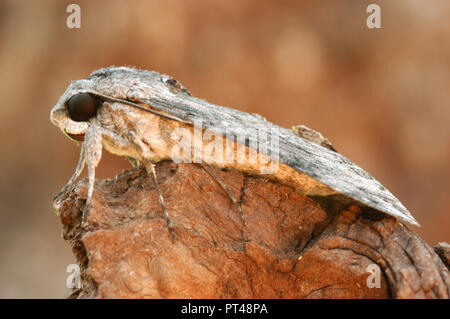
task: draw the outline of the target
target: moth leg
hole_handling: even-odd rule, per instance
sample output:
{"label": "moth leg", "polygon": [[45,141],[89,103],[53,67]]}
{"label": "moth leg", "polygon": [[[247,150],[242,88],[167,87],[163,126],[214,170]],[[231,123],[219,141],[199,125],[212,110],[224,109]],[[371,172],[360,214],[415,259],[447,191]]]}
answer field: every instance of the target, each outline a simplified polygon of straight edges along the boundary
{"label": "moth leg", "polygon": [[63,188],[53,197],[54,199],[58,197],[64,192],[65,192],[67,188],[71,186],[75,180],[79,177],[85,165],[85,151],[84,142],[81,146],[81,148],[80,155],[78,163],[74,173],[72,176]]}
{"label": "moth leg", "polygon": [[240,214],[243,223],[245,223],[245,220],[243,212],[240,203],[234,196],[227,186],[210,168],[202,163],[198,163],[214,180],[218,183],[227,194],[228,196],[237,208]]}
{"label": "moth leg", "polygon": [[176,240],[174,234],[173,226],[166,208],[163,196],[161,194],[157,181],[156,173],[155,168],[155,164],[148,159],[150,156],[148,153],[148,148],[139,138],[134,131],[129,131],[129,135],[136,146],[140,149],[140,153],[142,154],[142,160],[147,173],[151,175],[157,192],[159,201],[165,217],[166,219],[168,228],[171,235],[172,241]]}
{"label": "moth leg", "polygon": [[167,225],[173,241],[175,240],[173,225],[171,221],[165,205],[163,196],[162,196],[158,185],[155,168],[155,164],[148,160],[144,160],[144,164],[147,171],[147,172],[151,173],[154,184],[158,195],[159,201],[166,219]]}
{"label": "moth leg", "polygon": [[292,127],[292,130],[294,134],[300,137],[322,146],[331,150],[335,152],[337,152],[337,151],[333,146],[331,142],[319,132],[312,129],[304,125],[297,125]]}
{"label": "moth leg", "polygon": [[92,126],[86,131],[85,138],[85,158],[88,168],[88,191],[85,208],[84,207],[82,218],[83,222],[86,218],[88,213],[93,192],[94,188],[95,180],[95,170],[101,158],[102,154],[102,135],[100,130],[96,126]]}

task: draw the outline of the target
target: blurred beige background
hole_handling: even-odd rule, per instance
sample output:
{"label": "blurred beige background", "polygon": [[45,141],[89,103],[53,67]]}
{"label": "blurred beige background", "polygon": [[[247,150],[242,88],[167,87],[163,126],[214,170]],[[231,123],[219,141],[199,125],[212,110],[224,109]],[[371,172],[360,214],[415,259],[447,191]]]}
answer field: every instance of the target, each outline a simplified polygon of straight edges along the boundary
{"label": "blurred beige background", "polygon": [[[215,103],[261,114],[277,124],[286,127],[302,123],[320,131],[329,138],[340,152],[371,173],[397,196],[423,226],[415,229],[428,244],[433,245],[440,241],[450,241],[450,128],[450,1],[429,1],[263,1],[162,0],[129,2],[111,1],[0,1],[0,134],[1,138],[0,201],[0,297],[65,297],[66,266],[74,261],[69,245],[62,240],[60,222],[52,210],[51,197],[63,186],[74,171],[80,148],[61,134],[49,121],[49,112],[71,80],[83,78],[97,68],[113,65],[129,65],[169,74],[183,83],[194,95]],[[106,154],[100,165],[97,178],[112,177],[128,165],[125,160]],[[366,7],[371,2],[381,5],[382,29],[368,29]],[[81,29],[68,29],[66,7],[73,2],[81,5]]]}

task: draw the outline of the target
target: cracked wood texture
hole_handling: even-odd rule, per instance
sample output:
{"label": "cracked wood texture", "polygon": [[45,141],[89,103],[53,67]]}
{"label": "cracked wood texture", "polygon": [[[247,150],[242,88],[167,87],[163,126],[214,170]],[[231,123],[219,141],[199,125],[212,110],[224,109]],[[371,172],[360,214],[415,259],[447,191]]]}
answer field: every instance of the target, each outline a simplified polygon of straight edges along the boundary
{"label": "cracked wood texture", "polygon": [[[211,168],[241,202],[244,218],[222,188],[201,166],[194,164],[179,164],[164,160],[156,165],[159,186],[174,226],[175,241],[172,240],[151,178],[144,169],[132,169],[121,173],[113,179],[97,181],[90,211],[85,225],[81,226],[81,217],[87,194],[87,181],[83,180],[56,198],[57,208],[63,227],[63,237],[70,242],[81,269],[82,288],[73,291],[70,297],[79,298],[351,298],[448,298],[450,287],[449,271],[438,255],[417,235],[392,217],[355,205],[344,206],[341,201],[330,198],[312,198],[300,194],[290,187],[259,176],[246,175],[238,171]],[[367,266],[377,264],[381,270],[380,288],[369,288]],[[448,255],[448,245],[440,244],[440,256]]]}

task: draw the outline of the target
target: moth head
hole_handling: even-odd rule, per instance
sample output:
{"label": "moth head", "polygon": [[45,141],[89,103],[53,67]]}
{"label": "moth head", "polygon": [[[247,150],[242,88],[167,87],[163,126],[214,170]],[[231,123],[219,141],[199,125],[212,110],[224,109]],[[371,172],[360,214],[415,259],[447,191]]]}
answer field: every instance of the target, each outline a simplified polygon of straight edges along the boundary
{"label": "moth head", "polygon": [[86,92],[74,92],[71,94],[64,94],[60,99],[57,104],[52,110],[50,114],[50,118],[51,122],[60,128],[63,132],[66,135],[71,139],[77,141],[83,141],[87,129],[92,119],[96,117],[98,108],[101,106],[101,99],[92,93]]}
{"label": "moth head", "polygon": [[138,104],[150,96],[157,96],[169,92],[172,94],[185,94],[189,95],[189,92],[177,81],[165,75],[162,75],[156,72],[140,70],[126,67],[110,67],[94,71],[88,78],[72,82],[52,110],[50,114],[50,118],[51,122],[60,128],[64,134],[73,140],[79,141],[83,141],[87,129],[92,121],[97,118],[97,114],[104,101],[120,103],[135,108],[165,117],[175,118],[159,113],[154,110],[150,110],[146,105]]}

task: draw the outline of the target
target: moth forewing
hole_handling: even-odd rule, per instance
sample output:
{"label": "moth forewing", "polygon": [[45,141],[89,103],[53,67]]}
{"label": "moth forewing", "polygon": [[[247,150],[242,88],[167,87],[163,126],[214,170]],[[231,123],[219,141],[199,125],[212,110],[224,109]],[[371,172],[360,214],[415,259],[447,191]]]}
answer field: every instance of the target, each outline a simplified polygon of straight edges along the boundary
{"label": "moth forewing", "polygon": [[[235,135],[247,135],[246,131],[253,128],[267,132],[275,126],[279,131],[279,158],[280,162],[294,169],[294,173],[287,170],[280,170],[278,174],[269,177],[292,184],[296,184],[299,190],[309,189],[313,192],[305,192],[309,195],[327,195],[332,194],[326,189],[331,189],[363,204],[414,225],[419,225],[405,207],[383,186],[368,173],[340,154],[332,150],[328,149],[297,136],[287,129],[282,128],[251,114],[232,109],[214,105],[200,99],[192,97],[175,97],[167,95],[165,101],[160,98],[143,99],[145,102],[159,109],[170,112],[176,116],[193,121],[201,119],[207,128],[223,134],[230,131]],[[254,137],[250,137],[250,142],[254,142]]]}

